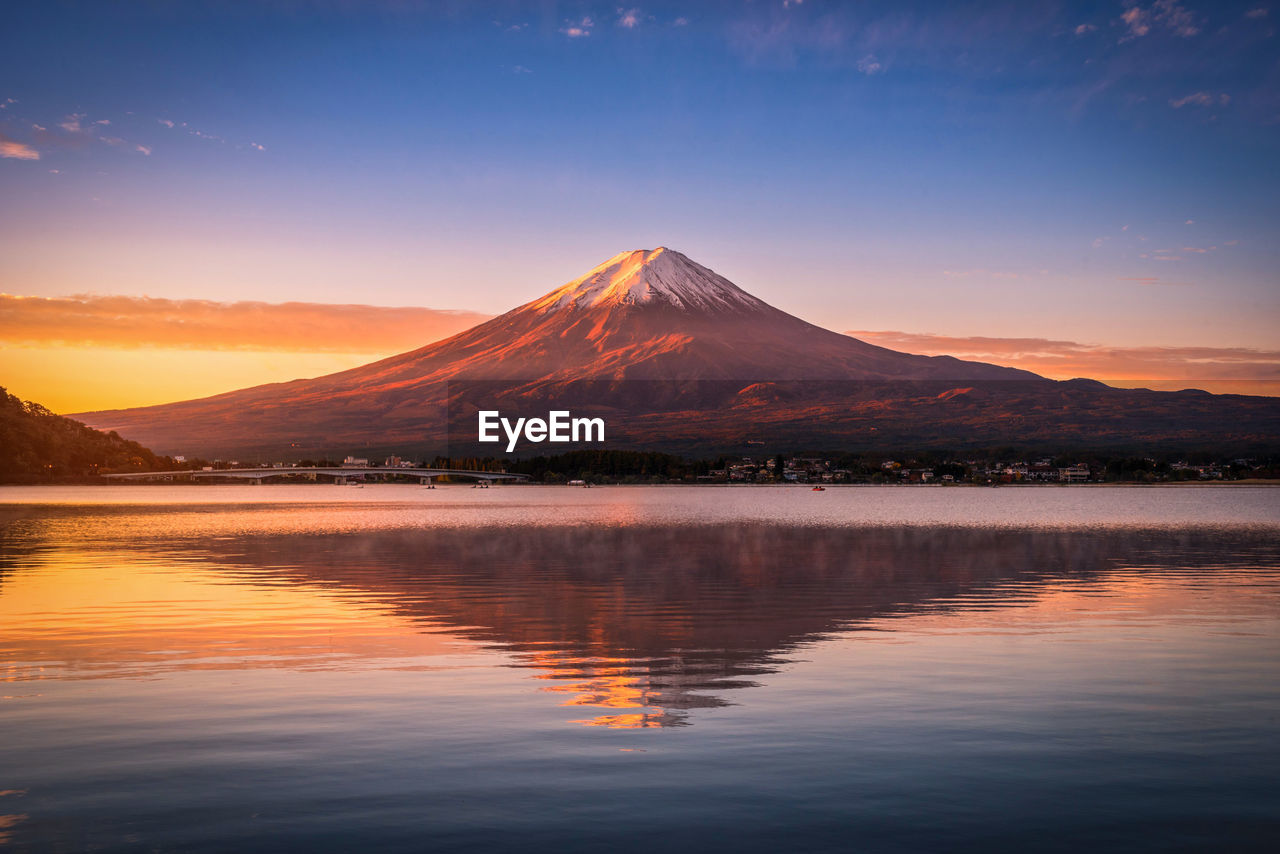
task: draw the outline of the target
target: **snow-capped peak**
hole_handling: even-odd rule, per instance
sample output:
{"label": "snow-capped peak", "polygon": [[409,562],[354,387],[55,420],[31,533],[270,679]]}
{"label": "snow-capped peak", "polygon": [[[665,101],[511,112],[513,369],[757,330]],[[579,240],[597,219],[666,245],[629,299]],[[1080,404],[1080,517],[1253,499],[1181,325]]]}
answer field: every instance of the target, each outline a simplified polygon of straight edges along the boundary
{"label": "snow-capped peak", "polygon": [[665,304],[688,310],[761,309],[767,305],[722,277],[670,248],[660,247],[652,250],[636,250],[623,252],[604,262],[581,277],[570,282],[531,304],[535,310],[548,311],[568,308],[581,309],[617,305]]}

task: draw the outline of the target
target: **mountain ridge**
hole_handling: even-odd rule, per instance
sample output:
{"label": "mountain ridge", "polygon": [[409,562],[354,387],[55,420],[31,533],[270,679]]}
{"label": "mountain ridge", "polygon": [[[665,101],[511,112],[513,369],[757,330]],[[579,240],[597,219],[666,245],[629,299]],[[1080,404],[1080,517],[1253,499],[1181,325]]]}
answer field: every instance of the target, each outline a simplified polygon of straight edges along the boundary
{"label": "mountain ridge", "polygon": [[[817,326],[767,304],[673,249],[662,248],[621,252],[577,278],[507,312],[440,341],[352,369],[320,377],[248,388],[201,399],[141,408],[83,413],[82,421],[138,437],[152,447],[195,453],[302,447],[312,450],[406,445],[424,449],[449,438],[448,409],[464,388],[470,395],[483,382],[494,400],[599,406],[632,417],[636,447],[673,448],[667,437],[689,437],[678,421],[681,417],[716,425],[720,438],[754,433],[800,441],[825,435],[847,442],[861,435],[855,424],[882,441],[895,431],[930,442],[959,439],[1016,435],[1026,430],[1024,414],[1000,409],[1016,393],[1025,406],[1076,422],[1092,401],[1114,409],[1114,389],[1067,385],[1018,369],[942,356],[923,356],[891,350]],[[1164,433],[1205,436],[1222,426],[1164,429]],[[939,424],[938,435],[919,436],[915,419]],[[1102,426],[1111,429],[1134,420],[1112,414]],[[981,420],[984,406],[990,419],[1010,419],[1008,429]],[[1140,412],[1152,399],[1129,396]],[[1048,436],[1054,426],[1051,419],[1035,429]],[[939,400],[952,411],[939,423]],[[213,428],[219,434],[214,441],[199,438]],[[1078,424],[1063,435],[1086,435]],[[1063,394],[1077,398],[1064,405]]]}

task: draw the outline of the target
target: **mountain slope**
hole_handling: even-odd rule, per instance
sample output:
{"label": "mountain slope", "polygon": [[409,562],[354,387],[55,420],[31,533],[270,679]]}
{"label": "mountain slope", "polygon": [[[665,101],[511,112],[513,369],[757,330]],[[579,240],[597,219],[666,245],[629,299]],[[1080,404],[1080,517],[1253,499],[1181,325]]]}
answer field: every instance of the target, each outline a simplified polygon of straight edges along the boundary
{"label": "mountain slope", "polygon": [[[125,432],[163,450],[229,455],[298,449],[321,453],[367,448],[440,449],[447,438],[446,405],[484,385],[484,399],[534,401],[560,408],[591,403],[648,424],[630,437],[635,446],[662,447],[688,423],[720,421],[723,433],[792,436],[850,435],[835,424],[860,412],[890,414],[900,408],[903,424],[940,417],[936,407],[917,404],[950,393],[949,412],[976,411],[1008,399],[1011,390],[1050,402],[1056,419],[1088,407],[1087,399],[1117,390],[1056,383],[1025,371],[946,357],[927,357],[893,351],[818,327],[770,306],[678,252],[663,248],[620,253],[573,281],[511,311],[444,340],[358,368],[318,378],[256,387],[198,400],[151,407],[83,414],[86,423]],[[974,423],[973,435],[987,441],[1004,433],[999,424]],[[1007,418],[997,407],[990,417]],[[1075,399],[1061,407],[1062,394]]]}
{"label": "mountain slope", "polygon": [[111,433],[103,433],[71,419],[56,415],[34,402],[25,402],[0,387],[0,483],[25,483],[59,481],[84,478],[111,471],[150,470],[161,468],[171,461],[163,460],[141,445]]}

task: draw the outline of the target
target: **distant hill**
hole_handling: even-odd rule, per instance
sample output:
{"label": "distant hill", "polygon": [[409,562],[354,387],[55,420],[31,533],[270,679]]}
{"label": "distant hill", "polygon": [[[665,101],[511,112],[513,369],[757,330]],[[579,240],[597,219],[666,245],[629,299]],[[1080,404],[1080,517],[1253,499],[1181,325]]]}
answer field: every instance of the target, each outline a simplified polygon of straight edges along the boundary
{"label": "distant hill", "polygon": [[897,352],[818,327],[764,303],[716,273],[671,249],[623,252],[555,291],[446,340],[341,373],[229,392],[213,397],[150,407],[81,414],[86,423],[135,436],[164,452],[206,457],[280,459],[319,454],[478,454],[476,416],[482,408],[529,416],[560,408],[603,416],[609,425],[608,448],[705,455],[738,450],[966,448],[1011,444],[1056,447],[1124,448],[1144,454],[1154,449],[1199,448],[1271,452],[1280,447],[1280,398],[1118,389],[1087,380],[1053,381],[1029,372],[983,363]]}
{"label": "distant hill", "polygon": [[158,456],[139,443],[124,439],[114,432],[102,432],[71,419],[54,414],[37,403],[21,400],[0,386],[0,483],[38,483],[79,480],[114,471],[142,471],[168,467],[173,460]]}

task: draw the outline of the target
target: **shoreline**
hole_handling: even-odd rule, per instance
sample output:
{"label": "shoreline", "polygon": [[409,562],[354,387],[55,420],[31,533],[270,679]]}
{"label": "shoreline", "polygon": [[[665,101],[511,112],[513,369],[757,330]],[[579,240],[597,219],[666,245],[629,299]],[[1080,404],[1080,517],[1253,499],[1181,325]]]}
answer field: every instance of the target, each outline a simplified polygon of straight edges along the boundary
{"label": "shoreline", "polygon": [[[1006,488],[1029,489],[1054,488],[1194,488],[1271,487],[1280,486],[1280,479],[1254,479],[1229,481],[1190,481],[1145,483],[1135,482],[1043,483],[776,483],[690,483],[677,481],[657,483],[600,482],[587,487],[562,483],[520,482],[491,485],[487,488],[537,487],[577,489],[609,487],[638,487],[741,488],[782,487],[812,491],[816,485],[824,489],[875,488],[951,489],[955,488],[982,489]],[[260,484],[220,481],[204,482],[181,480],[158,482],[75,482],[43,483],[0,483],[1,488],[97,487],[192,487],[263,486],[312,486],[324,488],[350,486],[400,486],[423,489],[424,485],[413,483],[390,483],[375,481],[358,484],[319,483],[299,480]],[[470,482],[436,483],[435,488],[474,488]]]}

